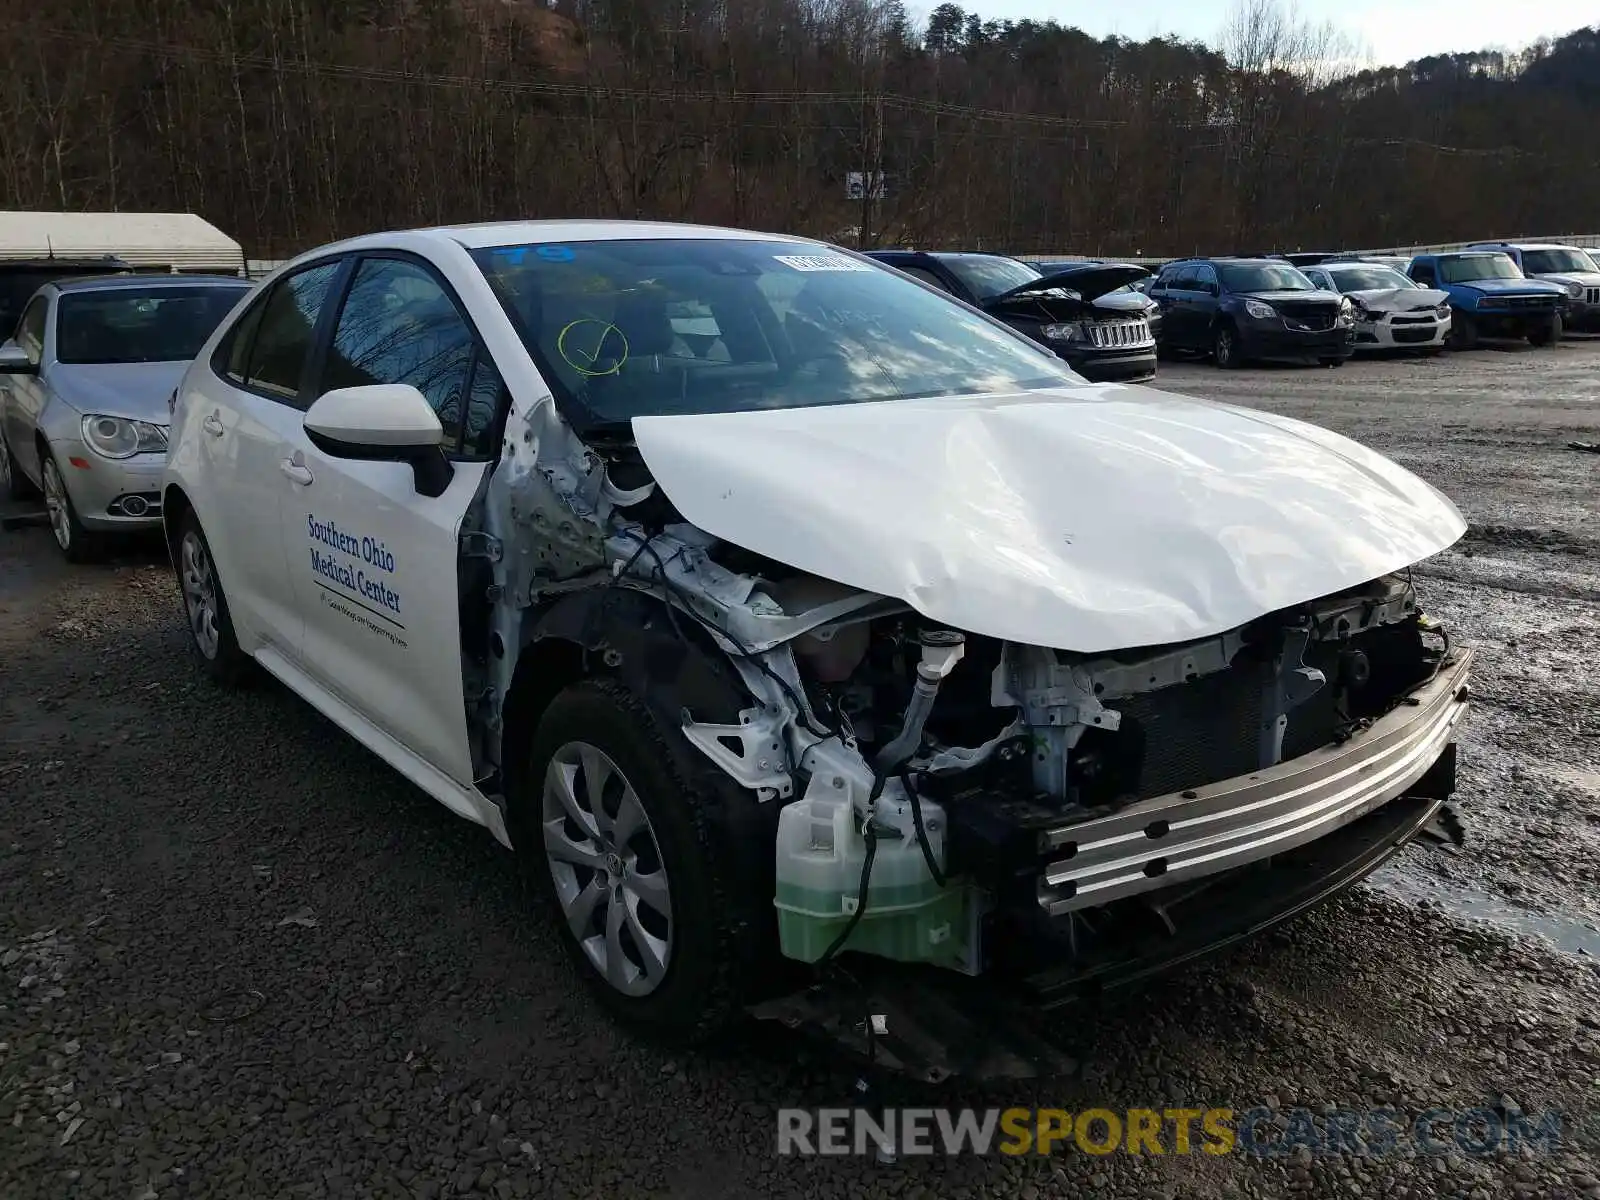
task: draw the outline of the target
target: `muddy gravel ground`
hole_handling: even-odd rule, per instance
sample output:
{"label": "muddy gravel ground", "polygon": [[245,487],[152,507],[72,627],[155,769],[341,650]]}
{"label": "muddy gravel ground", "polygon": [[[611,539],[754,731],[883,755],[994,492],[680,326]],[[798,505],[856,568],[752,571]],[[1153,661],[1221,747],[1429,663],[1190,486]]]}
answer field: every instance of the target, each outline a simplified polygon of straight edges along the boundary
{"label": "muddy gravel ground", "polygon": [[1508,347],[1449,357],[1221,373],[1202,363],[1163,366],[1164,386],[1318,420],[1387,452],[1456,498],[1473,525],[1465,541],[1417,571],[1427,606],[1483,650],[1462,758],[1462,848],[1414,845],[1370,882],[1225,959],[1061,1024],[1082,1067],[1067,1078],[1007,1086],[886,1087],[884,1103],[1277,1109],[1280,1130],[1302,1109],[1392,1109],[1403,1123],[1430,1108],[1565,1116],[1560,1143],[1471,1153],[1434,1143],[1408,1153],[1355,1143],[1337,1154],[970,1157],[952,1160],[776,1157],[775,1108],[847,1104],[856,1074],[809,1043],[761,1030],[692,1056],[641,1045],[599,1017],[540,920],[525,909],[508,854],[406,784],[275,683],[227,694],[203,683],[188,659],[175,589],[158,547],[135,547],[105,565],[67,568],[41,528],[0,536],[0,1197],[630,1196],[1268,1196],[1291,1194],[1407,1197],[1600,1196],[1591,1105],[1600,1094],[1600,691],[1590,659],[1600,641],[1600,456],[1567,445],[1600,440],[1600,342],[1569,342],[1553,350]]}

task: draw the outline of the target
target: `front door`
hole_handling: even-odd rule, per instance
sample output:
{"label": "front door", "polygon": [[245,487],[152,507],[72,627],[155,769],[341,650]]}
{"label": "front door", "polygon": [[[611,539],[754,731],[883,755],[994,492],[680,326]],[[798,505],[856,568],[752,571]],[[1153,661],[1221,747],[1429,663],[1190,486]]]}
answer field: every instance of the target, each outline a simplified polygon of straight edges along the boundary
{"label": "front door", "polygon": [[[4,439],[12,454],[27,476],[37,483],[42,480],[42,463],[39,458],[36,432],[45,401],[45,380],[43,375],[0,374],[0,420],[5,420]],[[24,311],[15,332],[15,340],[39,371],[44,371],[47,320],[49,302],[45,296],[36,296]]]}
{"label": "front door", "polygon": [[453,480],[438,498],[418,494],[409,464],[336,458],[318,449],[299,426],[284,465],[283,537],[290,578],[303,619],[300,662],[314,679],[384,732],[465,787],[474,783],[466,723],[460,635],[457,561],[459,529],[494,453],[494,414],[502,393],[500,378],[453,294],[428,265],[408,257],[367,256],[358,262],[317,378],[316,395],[342,387],[384,383],[416,386],[439,415],[454,468]]}

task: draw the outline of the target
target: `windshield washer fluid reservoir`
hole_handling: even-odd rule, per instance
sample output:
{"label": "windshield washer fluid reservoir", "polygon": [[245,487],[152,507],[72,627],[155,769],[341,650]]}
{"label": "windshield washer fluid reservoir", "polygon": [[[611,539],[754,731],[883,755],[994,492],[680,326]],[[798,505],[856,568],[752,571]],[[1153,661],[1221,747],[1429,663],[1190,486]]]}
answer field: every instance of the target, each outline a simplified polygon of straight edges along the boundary
{"label": "windshield washer fluid reservoir", "polygon": [[[893,824],[903,831],[900,837],[887,832],[878,837],[865,911],[841,951],[854,950],[898,961],[931,963],[976,974],[978,898],[970,886],[948,878],[943,888],[932,878],[912,826],[908,801],[881,799],[879,826]],[[776,842],[776,896],[781,950],[787,957],[815,963],[845,928],[857,906],[867,846],[853,805],[844,795],[802,798],[781,811]],[[938,803],[922,800],[924,823],[935,861],[943,868],[945,819]]]}

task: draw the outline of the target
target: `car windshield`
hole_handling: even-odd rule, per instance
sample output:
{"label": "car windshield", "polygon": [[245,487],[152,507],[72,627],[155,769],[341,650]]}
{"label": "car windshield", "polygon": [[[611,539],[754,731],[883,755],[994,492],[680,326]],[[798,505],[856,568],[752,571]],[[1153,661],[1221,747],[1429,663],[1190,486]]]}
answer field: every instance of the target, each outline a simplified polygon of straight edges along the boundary
{"label": "car windshield", "polygon": [[191,360],[248,288],[243,286],[190,286],[165,286],[141,290],[131,288],[63,294],[58,305],[57,360],[69,364],[102,364]]}
{"label": "car windshield", "polygon": [[1600,269],[1588,254],[1578,249],[1558,248],[1557,249],[1523,250],[1523,268],[1526,273],[1536,275],[1574,272],[1593,273]]}
{"label": "car windshield", "polygon": [[1485,279],[1517,279],[1523,277],[1515,262],[1507,254],[1491,254],[1440,258],[1438,262],[1440,280],[1447,283],[1459,283]]}
{"label": "car windshield", "polygon": [[1230,292],[1241,293],[1273,291],[1304,291],[1317,290],[1314,284],[1299,269],[1287,264],[1218,264],[1217,269],[1223,283]]}
{"label": "car windshield", "polygon": [[1361,291],[1399,289],[1413,289],[1419,286],[1407,277],[1388,267],[1374,266],[1331,268],[1327,273],[1341,293]]}
{"label": "car windshield", "polygon": [[972,294],[978,301],[987,300],[1043,277],[1044,273],[1020,261],[996,255],[952,255],[941,258],[943,263]]}
{"label": "car windshield", "polygon": [[817,245],[733,239],[671,239],[504,246],[473,253],[547,380],[601,423],[623,423],[636,416],[787,408],[956,394],[999,393],[1080,382],[1062,361],[1007,329],[879,265]]}

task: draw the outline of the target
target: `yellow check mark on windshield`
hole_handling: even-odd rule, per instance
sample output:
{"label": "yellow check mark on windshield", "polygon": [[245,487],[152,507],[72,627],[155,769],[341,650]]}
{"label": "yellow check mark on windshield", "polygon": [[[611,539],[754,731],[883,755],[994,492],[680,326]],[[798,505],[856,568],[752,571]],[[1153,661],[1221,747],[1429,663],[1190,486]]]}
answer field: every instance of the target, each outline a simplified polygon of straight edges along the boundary
{"label": "yellow check mark on windshield", "polygon": [[[557,337],[557,349],[563,361],[580,374],[591,377],[616,374],[627,359],[629,352],[627,338],[621,329],[611,323],[592,318],[580,318],[564,326]],[[610,366],[600,370],[593,369],[609,339],[613,334],[621,343],[621,352]],[[587,342],[587,337],[573,338],[574,331],[585,326],[599,326],[599,333],[591,353],[576,343]]]}

